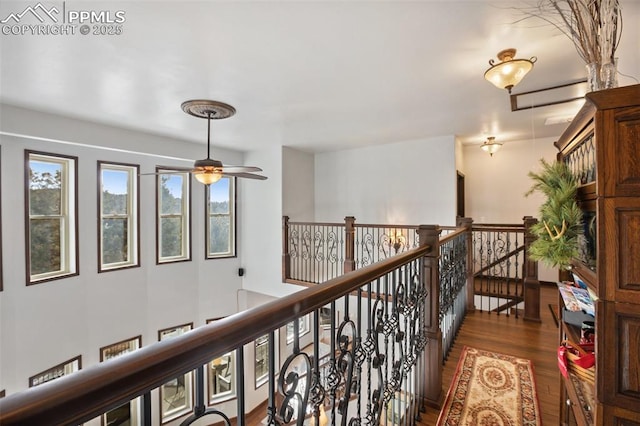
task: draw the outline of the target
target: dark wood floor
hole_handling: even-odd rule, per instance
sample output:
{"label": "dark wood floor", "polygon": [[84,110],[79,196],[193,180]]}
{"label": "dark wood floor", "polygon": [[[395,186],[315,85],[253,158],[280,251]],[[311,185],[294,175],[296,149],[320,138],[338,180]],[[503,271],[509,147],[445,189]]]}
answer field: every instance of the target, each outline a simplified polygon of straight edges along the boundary
{"label": "dark wood floor", "polygon": [[[443,399],[449,387],[463,347],[468,346],[530,359],[533,363],[543,425],[559,425],[559,375],[557,365],[556,351],[558,343],[558,331],[548,305],[557,303],[557,287],[543,286],[541,294],[541,323],[525,322],[521,317],[498,315],[494,313],[478,312],[469,313],[465,319],[444,367],[443,378]],[[438,410],[430,408],[422,417],[420,425],[434,426],[437,422]]]}

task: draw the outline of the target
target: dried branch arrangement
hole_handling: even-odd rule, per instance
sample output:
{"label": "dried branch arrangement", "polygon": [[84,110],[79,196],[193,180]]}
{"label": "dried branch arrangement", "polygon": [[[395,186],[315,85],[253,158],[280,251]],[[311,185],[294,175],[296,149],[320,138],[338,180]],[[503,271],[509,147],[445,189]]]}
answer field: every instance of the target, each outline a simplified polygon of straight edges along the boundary
{"label": "dried branch arrangement", "polygon": [[618,47],[622,30],[622,18],[619,0],[540,0],[537,5],[530,8],[521,9],[529,16],[540,18],[553,25],[568,37],[574,44],[578,53],[586,64],[594,63],[598,64],[615,63],[615,53]]}

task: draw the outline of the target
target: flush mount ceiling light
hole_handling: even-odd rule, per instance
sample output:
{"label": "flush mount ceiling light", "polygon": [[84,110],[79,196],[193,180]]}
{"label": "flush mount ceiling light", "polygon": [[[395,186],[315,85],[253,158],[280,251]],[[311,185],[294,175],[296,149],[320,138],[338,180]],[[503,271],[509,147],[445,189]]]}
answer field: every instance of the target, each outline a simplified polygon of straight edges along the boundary
{"label": "flush mount ceiling light", "polygon": [[487,141],[486,141],[480,146],[482,150],[490,154],[490,156],[491,156],[501,148],[502,145],[503,144],[495,141],[495,137],[492,136],[487,138]]}
{"label": "flush mount ceiling light", "polygon": [[531,57],[529,60],[525,59],[514,59],[516,53],[516,49],[511,48],[500,51],[497,55],[500,62],[496,64],[493,59],[489,60],[490,67],[484,74],[485,79],[501,89],[507,89],[510,94],[511,89],[521,81],[524,77],[532,68],[537,59],[536,57]]}

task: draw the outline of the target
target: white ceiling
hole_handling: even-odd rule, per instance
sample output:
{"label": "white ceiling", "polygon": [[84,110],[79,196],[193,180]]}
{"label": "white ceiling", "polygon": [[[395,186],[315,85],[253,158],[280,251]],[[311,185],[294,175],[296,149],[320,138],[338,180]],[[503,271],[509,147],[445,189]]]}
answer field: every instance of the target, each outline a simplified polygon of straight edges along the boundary
{"label": "white ceiling", "polygon": [[[494,87],[482,78],[490,59],[506,47],[518,48],[518,57],[538,56],[533,70],[513,91],[519,93],[584,79],[586,69],[568,39],[551,26],[533,18],[517,23],[524,15],[513,7],[514,1],[235,1],[144,1],[78,2],[69,0],[63,5],[68,10],[125,11],[122,35],[0,35],[0,102],[205,143],[206,123],[181,112],[181,102],[195,98],[214,99],[232,104],[238,111],[234,117],[213,123],[212,144],[246,151],[270,144],[286,145],[314,152],[456,134],[464,143],[479,144],[490,135],[503,142],[559,135],[567,124],[544,126],[545,118],[575,114],[580,102],[511,113],[508,93]],[[640,79],[640,0],[622,0],[624,25],[619,55],[619,70]],[[36,4],[36,0],[0,3],[0,19]],[[620,76],[620,85],[635,84],[633,79]],[[45,7],[63,3],[43,1]]]}

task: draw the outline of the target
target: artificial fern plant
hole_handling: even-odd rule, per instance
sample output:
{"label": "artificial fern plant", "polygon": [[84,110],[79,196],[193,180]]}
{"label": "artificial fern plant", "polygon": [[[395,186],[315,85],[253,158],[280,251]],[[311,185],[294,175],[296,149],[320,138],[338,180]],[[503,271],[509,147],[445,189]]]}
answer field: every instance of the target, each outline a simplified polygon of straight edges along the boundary
{"label": "artificial fern plant", "polygon": [[550,163],[541,158],[542,171],[539,173],[529,172],[529,177],[533,179],[534,183],[532,187],[526,194],[527,196],[536,191],[543,193],[548,198],[540,207],[540,217],[538,223],[532,226],[531,231],[537,238],[530,246],[530,255],[534,260],[541,261],[552,267],[568,268],[572,259],[578,256],[578,238],[582,230],[582,213],[577,203],[576,198],[578,183],[566,164],[558,161]]}

